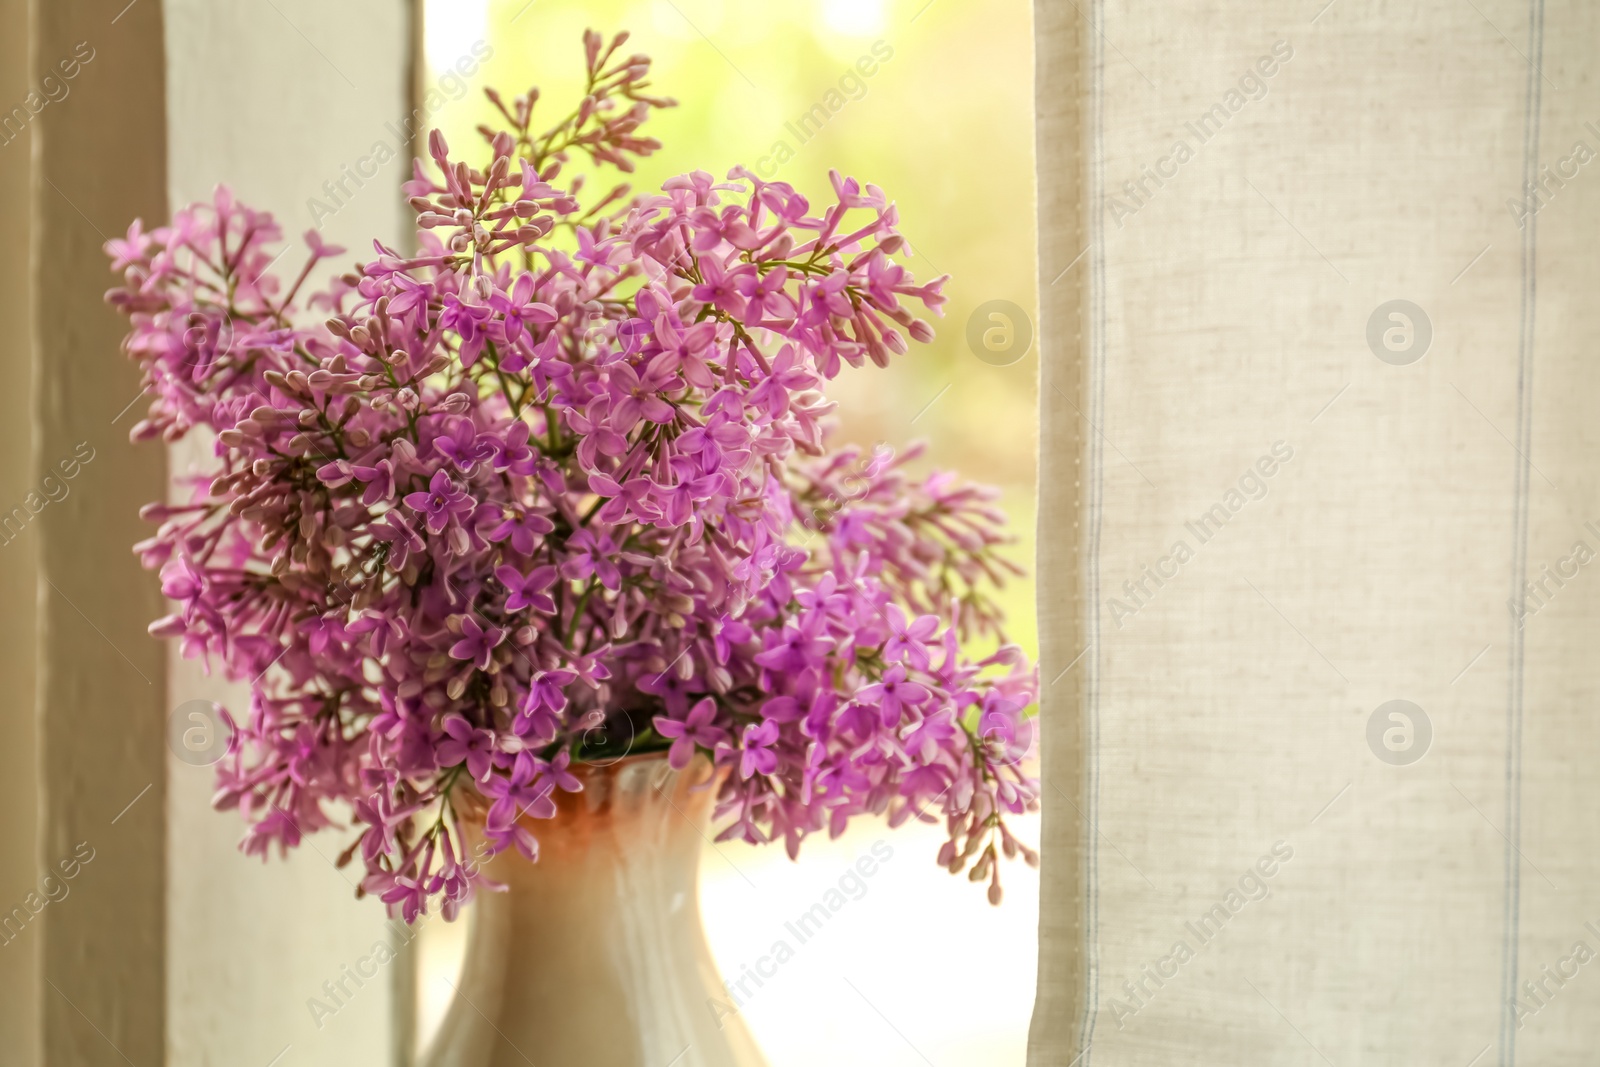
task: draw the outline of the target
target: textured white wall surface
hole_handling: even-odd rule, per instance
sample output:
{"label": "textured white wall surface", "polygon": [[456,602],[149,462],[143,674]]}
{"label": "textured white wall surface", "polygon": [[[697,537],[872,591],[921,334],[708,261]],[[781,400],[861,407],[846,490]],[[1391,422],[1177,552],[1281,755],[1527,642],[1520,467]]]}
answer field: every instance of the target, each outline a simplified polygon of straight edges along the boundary
{"label": "textured white wall surface", "polygon": [[[350,0],[336,4],[297,0],[218,4],[210,0],[167,0],[171,200],[176,205],[209,196],[215,183],[227,182],[241,200],[275,213],[292,245],[278,265],[292,275],[302,263],[300,234],[319,222],[323,237],[359,253],[376,237],[390,242],[401,237],[403,206],[399,191],[410,149],[395,132],[406,112],[410,9],[400,0]],[[375,941],[393,940],[377,902],[354,900],[356,871],[333,866],[345,842],[335,834],[311,838],[288,862],[248,859],[235,848],[242,828],[236,816],[211,811],[212,770],[170,760],[169,1065],[182,1067],[217,1064],[369,1065],[392,1059],[394,963],[352,992],[333,1015],[313,1012],[308,1000],[332,1004],[322,987],[371,954]],[[196,662],[179,662],[174,649],[170,689],[171,706],[196,698],[217,699],[240,717],[249,710],[245,687],[205,677]],[[396,156],[359,184],[346,176],[383,141]],[[174,478],[202,461],[207,450],[196,441],[172,453]],[[331,215],[314,209],[313,199],[335,209]],[[323,186],[344,182],[332,198]]]}

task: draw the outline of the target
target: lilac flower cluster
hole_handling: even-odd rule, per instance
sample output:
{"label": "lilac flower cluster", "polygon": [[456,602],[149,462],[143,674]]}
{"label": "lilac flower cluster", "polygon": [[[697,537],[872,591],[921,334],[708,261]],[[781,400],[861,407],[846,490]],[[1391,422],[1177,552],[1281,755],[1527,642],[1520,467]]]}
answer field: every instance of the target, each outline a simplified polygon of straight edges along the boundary
{"label": "lilac flower cluster", "polygon": [[308,232],[309,257],[287,285],[272,273],[279,226],[222,191],[148,233],[138,224],[106,247],[125,282],[107,296],[133,323],[127,345],[154,397],[133,438],[172,441],[199,429],[217,459],[183,501],[144,509],[160,530],[137,549],[177,608],[150,629],[252,684],[251,710],[220,770],[216,807],[243,813],[249,854],[288,849],[319,829],[347,829],[367,870],[362,886],[410,921],[436,903],[450,917],[482,882],[476,859],[513,847],[535,860],[537,820],[555,815],[554,792],[581,789],[572,765],[663,749],[676,767],[703,753],[723,769],[717,811],[722,838],[783,839],[791,855],[810,832],[839,833],[854,815],[945,821],[950,835],[939,862],[999,890],[998,854],[1036,856],[1008,832],[1003,817],[1036,807],[1037,786],[1019,766],[1031,747],[1036,674],[1014,645],[972,662],[960,641],[998,633],[1000,618],[987,592],[1010,568],[995,552],[1006,539],[992,493],[939,474],[918,480],[897,457],[825,448],[825,380],[933,337],[909,304],[939,311],[943,280],[919,282],[894,258],[906,245],[882,190],[833,174],[834,202],[817,212],[793,187],[735,168],[724,183],[694,171],[634,199],[624,185],[590,198],[581,178],[560,182],[574,154],[624,170],[660,146],[636,131],[665,100],[646,94],[649,60],[587,33],[587,93],[567,120],[540,134],[530,129],[538,91],[498,107],[482,167],[455,158],[437,131],[406,187],[418,224],[415,253],[385,247],[308,298],[303,287],[322,262],[345,253]]}

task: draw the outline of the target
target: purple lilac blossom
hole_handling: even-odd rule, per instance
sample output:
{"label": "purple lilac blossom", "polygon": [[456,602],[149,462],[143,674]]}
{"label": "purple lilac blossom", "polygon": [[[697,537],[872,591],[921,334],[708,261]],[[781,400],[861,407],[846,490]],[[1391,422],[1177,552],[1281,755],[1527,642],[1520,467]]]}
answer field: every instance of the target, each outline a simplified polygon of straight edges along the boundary
{"label": "purple lilac blossom", "polygon": [[[810,833],[838,834],[857,815],[944,822],[949,835],[938,862],[1000,892],[998,854],[1037,858],[1008,831],[1004,817],[1037,808],[1038,785],[1021,767],[1032,746],[1036,671],[1003,636],[990,589],[1017,569],[996,552],[1008,539],[991,490],[907,470],[918,454],[828,446],[825,384],[847,366],[881,365],[934,335],[912,306],[940,313],[944,278],[919,283],[896,258],[907,246],[883,190],[832,173],[833,202],[816,207],[789,185],[736,166],[723,182],[696,170],[642,197],[562,178],[574,155],[624,171],[660,146],[638,128],[669,100],[648,94],[649,59],[586,33],[588,93],[570,118],[540,134],[531,125],[537,95],[490,98],[503,120],[476,163],[455,156],[437,131],[405,187],[418,227],[414,254],[383,245],[315,292],[304,287],[321,262],[347,254],[308,232],[308,260],[288,285],[272,272],[280,226],[223,189],[148,232],[138,222],[106,248],[124,281],[107,298],[132,321],[126,347],[154,398],[133,439],[171,442],[196,431],[214,443],[214,461],[180,501],[143,510],[159,529],[136,549],[176,608],[150,628],[251,685],[251,709],[220,768],[215,806],[243,814],[247,854],[287,851],[311,832],[343,833],[365,870],[361,888],[410,922],[437,905],[448,918],[481,886],[483,849],[537,855],[537,820],[555,817],[554,793],[582,789],[570,770],[596,736],[631,738],[633,752],[668,749],[675,768],[700,755],[717,764],[719,839],[782,840],[792,856]],[[1000,640],[992,655],[963,656],[966,639]]]}

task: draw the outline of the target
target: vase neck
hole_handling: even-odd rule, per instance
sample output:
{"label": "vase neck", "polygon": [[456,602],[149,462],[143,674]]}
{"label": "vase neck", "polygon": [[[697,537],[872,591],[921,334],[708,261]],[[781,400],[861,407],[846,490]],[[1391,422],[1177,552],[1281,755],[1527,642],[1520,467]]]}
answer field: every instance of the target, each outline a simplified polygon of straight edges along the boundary
{"label": "vase neck", "polygon": [[610,1067],[648,1067],[676,1061],[678,1067],[753,1067],[761,1062],[739,1020],[719,1020],[712,1001],[724,994],[702,932],[697,889],[699,863],[714,795],[712,768],[703,758],[679,773],[662,758],[636,758],[609,767],[581,769],[584,791],[562,797],[556,817],[527,824],[540,840],[538,862],[532,864],[517,852],[505,852],[487,864],[486,875],[505,886],[504,892],[480,892],[470,911],[469,951],[457,997],[434,1047],[457,1051],[429,1058],[430,1067],[494,1067],[531,1062]]}

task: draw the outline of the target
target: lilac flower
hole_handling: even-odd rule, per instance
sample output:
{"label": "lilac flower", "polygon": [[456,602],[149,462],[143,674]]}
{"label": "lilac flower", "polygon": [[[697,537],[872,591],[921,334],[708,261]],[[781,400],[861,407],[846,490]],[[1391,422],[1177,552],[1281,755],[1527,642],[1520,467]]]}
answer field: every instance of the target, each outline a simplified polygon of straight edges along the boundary
{"label": "lilac flower", "polygon": [[718,663],[728,664],[736,646],[750,640],[754,632],[749,626],[724,613],[712,623],[712,631],[714,635],[714,649]]}
{"label": "lilac flower", "polygon": [[620,571],[615,562],[617,547],[609,535],[586,528],[578,531],[567,541],[568,557],[562,568],[562,576],[574,580],[585,580],[592,576],[597,576],[605,588],[614,592],[620,588]]}
{"label": "lilac flower", "polygon": [[760,284],[755,268],[747,263],[728,270],[717,256],[709,255],[700,258],[701,270],[704,281],[691,292],[695,299],[715,306],[738,318],[744,315],[747,304],[744,290],[747,286],[759,293]]}
{"label": "lilac flower", "polygon": [[459,357],[463,368],[470,368],[478,359],[489,339],[486,327],[492,312],[487,305],[465,300],[454,294],[446,294],[443,299],[444,306],[439,321],[444,328],[452,330],[459,337]]}
{"label": "lilac flower", "polygon": [[337,614],[313,615],[301,621],[296,628],[303,635],[308,649],[313,655],[326,655],[331,646],[336,648],[345,635],[345,630]]}
{"label": "lilac flower", "polygon": [[[707,357],[717,332],[712,323],[700,323],[681,330],[669,321],[664,321],[656,328],[662,351],[649,363],[649,375],[640,385],[634,395],[660,381],[662,389],[669,388],[676,383],[669,375],[680,373],[690,384],[703,389],[715,388],[716,380],[711,372]],[[656,408],[648,407],[641,408],[646,417],[658,422],[664,421],[656,412]]]}
{"label": "lilac flower", "polygon": [[476,884],[466,867],[457,861],[449,835],[441,835],[440,848],[441,852],[438,871],[427,884],[427,891],[441,900],[440,911],[447,921],[453,921],[458,916],[460,907],[473,897]]}
{"label": "lilac flower", "polygon": [[960,727],[954,720],[954,712],[946,706],[908,727],[904,735],[904,746],[908,755],[922,763],[933,763],[960,731]]}
{"label": "lilac flower", "polygon": [[508,612],[516,612],[530,609],[547,614],[552,614],[557,610],[554,600],[543,592],[555,582],[557,572],[553,566],[538,567],[526,576],[508,565],[495,569],[495,576],[509,593],[504,609]]}
{"label": "lilac flower", "polygon": [[653,367],[643,377],[629,364],[624,362],[611,365],[607,382],[612,400],[610,414],[611,428],[624,437],[631,432],[642,418],[660,424],[672,421],[675,409],[661,394],[676,385],[670,370]]}
{"label": "lilac flower", "polygon": [[672,667],[668,669],[636,677],[634,684],[639,692],[655,697],[665,708],[670,716],[683,716],[693,696],[702,691],[704,687],[680,676]]}
{"label": "lilac flower", "polygon": [[347,634],[359,636],[369,634],[368,647],[373,657],[377,659],[384,658],[391,644],[403,643],[408,638],[408,628],[403,620],[370,610],[365,610],[344,628]]}
{"label": "lilac flower", "polygon": [[522,743],[530,747],[541,748],[549,744],[559,736],[564,724],[559,708],[553,708],[542,702],[531,698],[522,705],[512,724],[512,729]]}
{"label": "lilac flower", "polygon": [[878,704],[882,721],[885,727],[899,725],[907,707],[924,704],[931,698],[931,691],[922,684],[909,680],[906,668],[898,664],[885,672],[880,682],[864,686],[855,693],[855,699],[864,704]]}
{"label": "lilac flower", "polygon": [[362,835],[362,848],[364,860],[376,867],[377,858],[395,850],[398,844],[397,830],[415,810],[396,809],[389,797],[380,792],[366,797],[357,797],[352,805],[358,821],[369,828]]}
{"label": "lilac flower", "polygon": [[778,741],[780,733],[778,723],[769,720],[758,724],[746,725],[743,735],[743,748],[739,769],[740,777],[746,779],[756,774],[770,775],[776,770],[778,763],[777,753],[771,749]]}
{"label": "lilac flower", "polygon": [[446,431],[433,439],[433,448],[452,464],[457,471],[469,472],[475,464],[494,455],[491,447],[480,439],[470,420],[463,418],[455,418],[448,421]]}
{"label": "lilac flower", "polygon": [[890,636],[884,645],[882,653],[886,660],[901,662],[920,670],[928,670],[929,656],[925,642],[937,632],[940,623],[935,615],[922,615],[909,623],[903,609],[898,604],[889,604],[885,614],[889,626]]}
{"label": "lilac flower", "polygon": [[759,276],[753,271],[739,275],[735,280],[736,291],[747,300],[745,311],[758,319],[763,319],[769,316],[777,318],[792,317],[795,309],[791,299],[785,291],[788,274],[786,266],[778,264]]}
{"label": "lilac flower", "polygon": [[[692,170],[638,196],[598,183],[561,187],[575,154],[587,172],[629,168],[659,146],[639,128],[666,100],[649,91],[649,60],[586,33],[589,99],[549,130],[532,127],[533,100],[489,97],[499,119],[480,155],[463,159],[436,130],[403,188],[416,232],[372,251],[318,291],[301,290],[338,250],[307,234],[302,262],[276,275],[282,228],[223,189],[152,230],[137,223],[106,248],[119,282],[107,298],[132,324],[126,346],[151,400],[132,437],[174,442],[196,428],[215,442],[211,467],[144,511],[156,530],[135,549],[173,604],[149,629],[249,685],[250,704],[218,769],[216,805],[241,813],[249,855],[298,847],[308,833],[347,834],[366,869],[362,887],[411,922],[436,905],[449,918],[482,887],[485,852],[538,857],[537,820],[557,816],[555,795],[580,789],[585,736],[617,728],[680,769],[700,750],[719,768],[719,835],[799,849],[808,836],[881,815],[892,825],[937,814],[950,835],[939,861],[953,870],[971,864],[998,900],[998,854],[1030,856],[1004,820],[1039,803],[1031,759],[1036,672],[1004,638],[993,586],[1015,570],[993,492],[944,474],[910,475],[919,452],[832,444],[826,384],[847,366],[882,365],[932,338],[946,280],[913,277],[897,212],[882,189],[831,173],[831,196],[814,206],[791,186],[736,166],[724,179]],[[962,652],[973,637],[1000,646],[981,660]]]}
{"label": "lilac flower", "polygon": [[564,691],[577,677],[576,672],[569,670],[540,671],[530,679],[528,690],[527,705],[547,708],[554,712],[561,712],[567,705],[567,698]]}
{"label": "lilac flower", "polygon": [[176,556],[162,568],[160,573],[162,594],[170,599],[181,602],[186,619],[197,607],[207,586],[204,574],[185,556]]}
{"label": "lilac flower", "polygon": [[303,238],[308,247],[312,261],[344,255],[348,250],[343,246],[326,244],[322,239],[320,232],[315,229],[304,230]]}
{"label": "lilac flower", "polygon": [[755,663],[768,669],[786,672],[798,672],[807,668],[831,650],[833,644],[821,635],[822,616],[812,612],[799,622],[789,622],[778,632],[769,631],[767,649],[753,658]]}
{"label": "lilac flower", "polygon": [[367,485],[362,497],[362,504],[369,508],[378,503],[393,500],[395,493],[394,467],[391,460],[384,458],[369,466],[358,464],[351,466],[353,477]]}
{"label": "lilac flower", "polygon": [[620,483],[615,479],[605,474],[590,474],[588,480],[590,490],[602,497],[608,498],[597,516],[600,522],[615,524],[628,520],[653,522],[660,514],[654,502],[653,493],[654,485],[648,478],[638,477]]}
{"label": "lilac flower", "polygon": [[515,345],[521,341],[526,329],[531,333],[532,326],[548,325],[557,321],[558,316],[554,308],[546,304],[533,301],[535,278],[534,274],[525,273],[518,276],[510,293],[496,292],[489,300],[490,308],[501,315],[500,339],[507,345]]}
{"label": "lilac flower", "polygon": [[525,556],[532,555],[539,538],[553,530],[555,526],[545,516],[516,508],[505,512],[505,518],[488,533],[489,540],[496,542],[509,541],[514,551]]}
{"label": "lilac flower", "polygon": [[404,568],[411,554],[423,552],[426,544],[397,511],[390,511],[372,525],[373,542],[389,544],[387,563],[397,570]]}
{"label": "lilac flower", "polygon": [[697,746],[712,750],[728,739],[728,730],[714,724],[717,714],[715,701],[708,697],[696,703],[682,720],[666,716],[654,716],[653,722],[656,730],[663,738],[674,739],[669,751],[669,764],[678,770],[686,767],[693,756]]}
{"label": "lilac flower", "polygon": [[491,459],[496,471],[510,471],[517,474],[530,474],[534,468],[535,450],[529,446],[531,429],[526,422],[518,421],[503,433],[484,434],[477,439],[477,445],[484,458]]}
{"label": "lilac flower", "polygon": [[613,427],[611,420],[613,401],[609,394],[591,397],[582,410],[569,409],[566,416],[567,425],[582,438],[578,447],[577,458],[584,469],[594,469],[600,461],[600,456],[619,457],[628,453],[628,441],[625,435]]}
{"label": "lilac flower", "polygon": [[142,221],[135,219],[129,228],[125,239],[112,239],[106,242],[106,250],[112,259],[111,270],[119,274],[127,268],[144,258],[145,236]]}
{"label": "lilac flower", "polygon": [[491,772],[496,744],[494,731],[474,727],[460,714],[446,716],[442,726],[448,737],[440,742],[436,750],[440,766],[446,768],[466,763],[470,775],[477,781],[486,781]]}
{"label": "lilac flower", "polygon": [[404,877],[395,877],[391,886],[379,896],[386,904],[399,906],[404,922],[413,923],[426,911],[427,894],[420,879]]}
{"label": "lilac flower", "polygon": [[441,533],[452,518],[459,520],[462,516],[470,514],[475,509],[471,499],[466,493],[456,488],[445,471],[439,470],[433,474],[426,492],[414,492],[406,495],[404,501],[407,506],[426,516],[426,525],[430,532],[436,534]]}
{"label": "lilac flower", "polygon": [[469,616],[461,619],[461,637],[449,648],[449,654],[454,658],[471,662],[480,670],[488,670],[492,659],[493,650],[506,638],[506,631],[500,627],[492,626],[485,627]]}
{"label": "lilac flower", "polygon": [[540,761],[536,767],[535,787],[549,786],[552,790],[556,789],[574,793],[583,791],[582,783],[569,769],[572,757],[570,750],[563,750],[549,761]]}
{"label": "lilac flower", "polygon": [[502,832],[525,817],[538,818],[552,818],[555,814],[554,802],[549,798],[554,786],[549,782],[534,784],[534,767],[531,761],[517,761],[509,775],[491,775],[484,785],[485,791],[493,800],[486,818],[486,826],[490,831]]}

